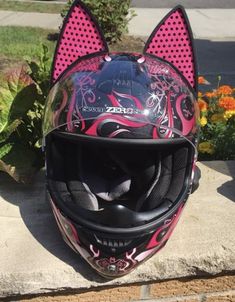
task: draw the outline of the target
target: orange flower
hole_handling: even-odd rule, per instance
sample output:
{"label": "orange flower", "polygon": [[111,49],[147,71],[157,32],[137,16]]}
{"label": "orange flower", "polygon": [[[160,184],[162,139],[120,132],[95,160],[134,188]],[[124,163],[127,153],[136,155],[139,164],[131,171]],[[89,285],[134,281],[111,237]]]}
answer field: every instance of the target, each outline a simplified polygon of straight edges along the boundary
{"label": "orange flower", "polygon": [[201,112],[203,112],[207,111],[208,107],[208,105],[203,99],[199,99],[198,101],[198,105]]}
{"label": "orange flower", "polygon": [[220,86],[217,90],[217,94],[220,95],[228,95],[232,94],[233,90],[229,85],[222,85],[224,86]]}
{"label": "orange flower", "polygon": [[203,95],[206,96],[207,98],[211,98],[216,97],[216,92],[215,91],[213,92],[207,92]]}
{"label": "orange flower", "polygon": [[198,84],[209,84],[209,83],[203,76],[199,76],[198,79]]}
{"label": "orange flower", "polygon": [[235,98],[231,97],[221,97],[219,101],[219,107],[224,108],[226,110],[235,110]]}
{"label": "orange flower", "polygon": [[198,84],[203,84],[205,80],[206,79],[202,76],[199,76],[198,79]]}

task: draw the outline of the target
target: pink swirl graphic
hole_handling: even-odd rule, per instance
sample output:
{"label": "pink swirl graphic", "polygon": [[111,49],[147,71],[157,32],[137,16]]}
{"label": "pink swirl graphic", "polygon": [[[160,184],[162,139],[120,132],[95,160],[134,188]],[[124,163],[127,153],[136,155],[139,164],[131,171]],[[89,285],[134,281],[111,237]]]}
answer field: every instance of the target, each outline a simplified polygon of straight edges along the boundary
{"label": "pink swirl graphic", "polygon": [[143,106],[138,98],[132,95],[130,95],[113,91],[113,93],[106,96],[108,96],[108,97],[111,102],[112,106],[117,107],[122,107],[119,101],[116,96],[127,99],[132,100],[137,108],[137,109],[142,110],[144,109]]}
{"label": "pink swirl graphic", "polygon": [[131,121],[122,116],[119,116],[111,114],[103,114],[99,116],[99,117],[93,124],[85,133],[85,134],[94,136],[98,136],[98,135],[97,131],[99,126],[105,121],[107,123],[114,122],[112,123],[117,123],[120,125],[137,128],[145,126],[147,123]]}
{"label": "pink swirl graphic", "polygon": [[[151,249],[159,245],[167,240],[168,240],[176,225],[182,212],[183,208],[184,205],[182,204],[179,208],[177,212],[170,220],[164,222],[166,223],[155,232],[147,246],[147,249]],[[165,230],[166,230],[166,232],[159,242],[158,240],[158,235]]]}

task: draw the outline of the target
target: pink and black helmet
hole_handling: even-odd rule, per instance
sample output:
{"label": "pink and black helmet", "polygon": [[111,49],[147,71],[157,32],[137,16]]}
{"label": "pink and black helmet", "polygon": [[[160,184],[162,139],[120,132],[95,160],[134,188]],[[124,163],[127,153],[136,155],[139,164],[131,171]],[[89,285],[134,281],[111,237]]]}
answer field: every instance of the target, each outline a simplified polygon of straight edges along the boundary
{"label": "pink and black helmet", "polygon": [[197,121],[198,115],[197,100],[197,74],[191,29],[184,10],[181,6],[175,7],[161,22],[155,29],[147,42],[143,53],[110,53],[104,38],[98,25],[85,6],[79,0],[74,2],[64,22],[55,54],[52,71],[52,84],[45,110],[44,129],[47,171],[47,187],[53,211],[59,228],[67,244],[78,253],[101,275],[112,278],[127,274],[143,261],[149,258],[163,247],[169,238],[179,218],[189,195],[198,183],[198,174],[195,164],[197,156],[196,150],[198,131]]}

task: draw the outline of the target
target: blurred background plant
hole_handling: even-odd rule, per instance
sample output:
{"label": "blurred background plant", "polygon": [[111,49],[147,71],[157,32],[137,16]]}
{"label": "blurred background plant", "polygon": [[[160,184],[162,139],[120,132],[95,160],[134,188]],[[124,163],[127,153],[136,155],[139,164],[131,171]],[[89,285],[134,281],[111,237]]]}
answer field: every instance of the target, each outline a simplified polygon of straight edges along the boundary
{"label": "blurred background plant", "polygon": [[[94,16],[97,20],[105,37],[107,42],[111,44],[116,42],[121,39],[121,35],[128,33],[128,24],[131,19],[136,15],[133,9],[130,9],[131,0],[125,0],[121,1],[113,0],[82,0],[90,10]],[[64,18],[66,15],[74,0],[67,0],[67,6],[62,10],[61,15]]]}
{"label": "blurred background plant", "polygon": [[[198,101],[201,115],[200,118],[201,130],[199,148],[199,160],[235,160],[235,89],[227,85],[219,85],[221,79],[218,77],[218,88],[204,93],[199,93],[199,97]],[[204,85],[208,83],[204,77],[199,77],[199,84]]]}

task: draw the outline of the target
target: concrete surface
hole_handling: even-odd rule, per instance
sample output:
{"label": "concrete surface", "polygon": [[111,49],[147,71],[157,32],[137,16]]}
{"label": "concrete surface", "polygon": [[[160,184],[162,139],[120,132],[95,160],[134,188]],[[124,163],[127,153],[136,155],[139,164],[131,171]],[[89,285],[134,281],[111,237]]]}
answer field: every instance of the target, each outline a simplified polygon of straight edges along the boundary
{"label": "concrete surface", "polygon": [[43,173],[39,174],[37,179],[33,186],[25,186],[17,184],[4,174],[0,174],[0,278],[0,297],[28,294],[34,294],[76,289],[95,287],[103,285],[110,285],[168,279],[189,276],[206,276],[235,271],[235,225],[234,221],[235,213],[235,161],[223,162],[222,161],[198,163],[203,173],[199,190],[192,195],[176,229],[166,246],[162,251],[129,275],[119,279],[107,281],[98,276],[82,261],[80,257],[67,247],[60,235],[48,204],[45,200],[44,181]]}
{"label": "concrete surface", "polygon": [[166,8],[173,7],[176,5],[180,4],[187,8],[235,8],[235,1],[233,0],[222,0],[224,1],[218,0],[163,0],[165,1],[159,0],[132,0],[132,6],[134,7],[149,8]]}
{"label": "concrete surface", "polygon": [[[235,36],[235,9],[186,9],[192,27],[195,38],[205,39],[216,39],[214,40],[229,38],[234,40]],[[167,9],[135,8],[137,16],[130,21],[129,29],[131,34],[136,35],[145,36],[152,32],[152,31],[160,20],[170,11]]]}
{"label": "concrete surface", "polygon": [[59,30],[58,29],[62,21],[61,15],[57,14],[52,14],[25,12],[4,11],[0,11],[0,26],[25,26],[38,27],[47,29],[47,28],[55,30]]}
{"label": "concrete surface", "polygon": [[[235,40],[235,9],[187,9],[187,11],[193,30],[195,38],[215,40]],[[34,13],[24,12],[0,11],[0,26],[12,25],[21,26],[35,26],[45,28],[53,29],[57,30],[61,23],[61,17],[57,14]],[[145,36],[149,36],[152,31],[160,20],[169,12],[169,9],[135,8],[137,16],[131,20],[129,27],[129,31],[131,35]]]}
{"label": "concrete surface", "polygon": [[[199,73],[205,75],[212,85],[204,87],[207,90],[217,87],[218,75],[222,76],[221,84],[227,84],[235,86],[235,62],[234,58],[235,48],[235,9],[187,9],[194,33],[195,37],[195,43],[198,59]],[[57,31],[62,20],[58,14],[27,13],[21,12],[0,11],[0,26],[7,25],[37,26],[51,29]],[[131,21],[129,26],[130,34],[141,36],[145,41],[157,24],[170,9],[150,9],[136,8],[138,15]]]}
{"label": "concrete surface", "polygon": [[[132,7],[149,8],[168,8],[180,4],[187,8],[235,8],[235,4],[234,0],[222,0],[224,1],[218,0],[163,0],[165,1],[159,0],[132,0],[131,3]],[[54,3],[63,4],[67,2],[67,0],[50,0],[52,1],[46,3],[47,4]],[[35,0],[19,0],[17,1],[26,2],[35,2]],[[45,3],[45,1],[41,0],[42,1],[36,0],[36,2],[42,3],[46,4]]]}

